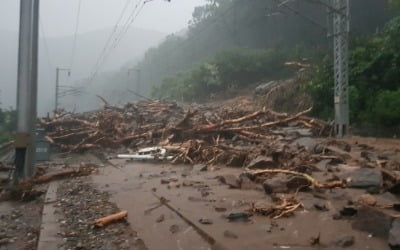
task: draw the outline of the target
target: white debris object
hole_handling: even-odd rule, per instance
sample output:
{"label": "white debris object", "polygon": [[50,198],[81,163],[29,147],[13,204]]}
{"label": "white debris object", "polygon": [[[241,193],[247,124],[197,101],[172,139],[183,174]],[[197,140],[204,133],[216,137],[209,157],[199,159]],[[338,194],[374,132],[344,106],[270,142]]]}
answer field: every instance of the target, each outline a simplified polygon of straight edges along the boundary
{"label": "white debris object", "polygon": [[144,148],[139,150],[137,153],[133,154],[118,154],[117,157],[121,159],[143,160],[172,160],[174,156],[167,156],[167,152],[165,148],[159,147],[147,147],[149,148]]}

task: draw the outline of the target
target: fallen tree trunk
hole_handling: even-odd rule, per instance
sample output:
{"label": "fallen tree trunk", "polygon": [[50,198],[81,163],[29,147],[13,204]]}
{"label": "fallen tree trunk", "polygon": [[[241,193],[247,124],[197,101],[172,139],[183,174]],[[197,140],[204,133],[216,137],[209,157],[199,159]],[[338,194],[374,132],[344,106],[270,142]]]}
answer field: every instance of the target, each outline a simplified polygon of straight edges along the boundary
{"label": "fallen tree trunk", "polygon": [[104,217],[101,218],[96,220],[94,224],[98,227],[103,227],[113,222],[119,221],[126,218],[128,216],[128,212],[126,211],[121,211],[121,212]]}

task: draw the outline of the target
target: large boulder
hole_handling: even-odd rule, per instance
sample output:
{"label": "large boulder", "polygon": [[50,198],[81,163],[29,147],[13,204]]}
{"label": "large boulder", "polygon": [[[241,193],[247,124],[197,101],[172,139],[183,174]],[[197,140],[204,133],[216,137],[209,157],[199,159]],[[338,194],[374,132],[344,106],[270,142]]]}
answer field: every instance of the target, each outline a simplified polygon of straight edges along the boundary
{"label": "large boulder", "polygon": [[257,157],[250,162],[247,167],[251,169],[270,169],[275,168],[277,167],[277,163],[270,157],[260,155],[260,156]]}
{"label": "large boulder", "polygon": [[219,179],[222,183],[227,185],[231,188],[235,188],[236,189],[240,188],[240,184],[239,180],[236,175],[231,174],[227,174],[219,177]]}
{"label": "large boulder", "polygon": [[348,187],[355,188],[366,188],[364,189],[373,188],[381,188],[383,183],[383,179],[381,171],[377,169],[367,168],[363,168],[350,172],[346,173],[341,177],[349,181],[347,185]]}
{"label": "large boulder", "polygon": [[393,221],[392,226],[389,232],[389,245],[393,248],[397,249],[400,248],[400,219],[397,219]]}

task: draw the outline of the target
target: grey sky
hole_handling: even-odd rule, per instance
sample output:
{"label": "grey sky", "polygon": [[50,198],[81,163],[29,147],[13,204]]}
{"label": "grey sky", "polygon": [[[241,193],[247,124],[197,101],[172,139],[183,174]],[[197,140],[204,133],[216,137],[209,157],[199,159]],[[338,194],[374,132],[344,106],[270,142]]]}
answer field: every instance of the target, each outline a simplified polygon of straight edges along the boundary
{"label": "grey sky", "polygon": [[[146,4],[141,13],[132,26],[140,28],[155,30],[165,33],[170,33],[178,31],[186,27],[195,6],[201,5],[205,0],[173,0],[170,2],[163,0],[154,0]],[[81,0],[82,2],[79,29],[79,33],[100,29],[113,26],[116,22],[126,2],[130,1],[130,4],[125,15],[127,17],[130,12],[139,0]],[[63,36],[73,34],[79,0],[41,0],[41,22],[47,36]],[[0,0],[0,29],[15,30],[19,29],[18,28],[19,0]]]}

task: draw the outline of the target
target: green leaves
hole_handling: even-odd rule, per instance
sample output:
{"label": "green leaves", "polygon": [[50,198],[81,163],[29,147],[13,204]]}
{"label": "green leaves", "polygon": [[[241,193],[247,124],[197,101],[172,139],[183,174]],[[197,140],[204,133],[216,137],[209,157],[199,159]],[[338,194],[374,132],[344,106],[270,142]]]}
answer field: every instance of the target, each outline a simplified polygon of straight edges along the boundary
{"label": "green leaves", "polygon": [[10,140],[11,140],[12,133],[15,129],[16,125],[16,111],[14,110],[2,110],[0,107],[0,144],[1,144]]}
{"label": "green leaves", "polygon": [[188,101],[201,100],[209,96],[210,94],[224,91],[234,88],[244,88],[254,83],[264,80],[272,80],[289,74],[291,71],[284,67],[285,59],[290,58],[291,51],[286,51],[285,53],[281,50],[244,50],[236,49],[234,50],[229,50],[218,53],[213,59],[200,64],[189,72],[164,79],[162,85],[158,88],[154,89],[153,95],[160,98],[172,99],[179,100],[183,99]]}
{"label": "green leaves", "polygon": [[[376,126],[397,126],[400,122],[400,93],[399,89],[400,85],[400,17],[396,17],[389,22],[381,33],[365,39],[358,39],[355,43],[356,45],[351,49],[350,58],[349,86],[350,102],[350,113],[352,122],[359,124],[368,124]],[[313,78],[308,85],[308,90],[314,101],[314,114],[323,118],[333,118],[333,76],[332,59],[325,59],[323,63],[318,66]]]}

